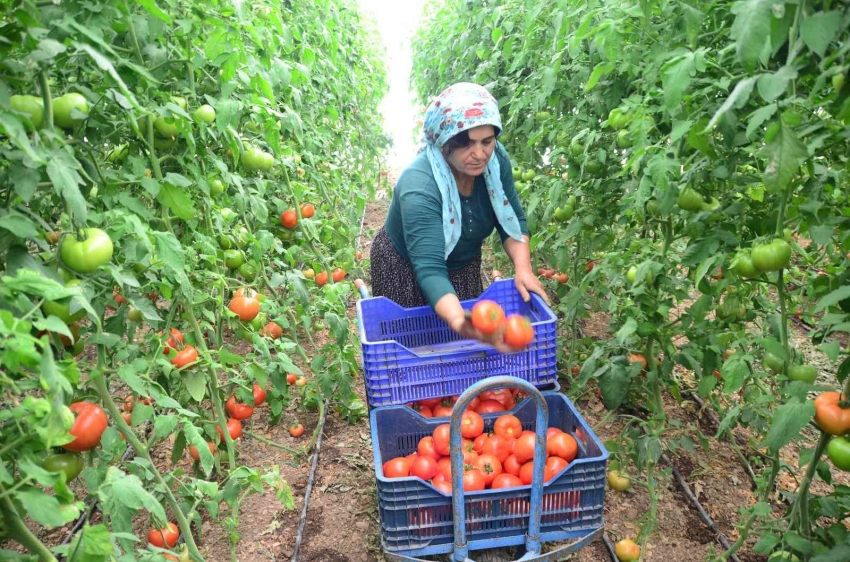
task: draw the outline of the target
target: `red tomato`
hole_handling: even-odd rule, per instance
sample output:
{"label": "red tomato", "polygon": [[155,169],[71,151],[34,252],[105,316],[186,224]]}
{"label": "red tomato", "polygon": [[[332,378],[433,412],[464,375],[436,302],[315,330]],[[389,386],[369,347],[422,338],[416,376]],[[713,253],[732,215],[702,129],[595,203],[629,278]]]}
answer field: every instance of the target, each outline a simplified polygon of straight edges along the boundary
{"label": "red tomato", "polygon": [[[239,438],[242,434],[242,425],[240,421],[235,419],[228,419],[226,426],[228,430],[230,437],[234,440]],[[221,440],[224,440],[224,436],[221,430],[220,426],[216,425],[216,430]]]}
{"label": "red tomato", "polygon": [[447,482],[447,481],[443,473],[439,471],[438,472],[432,479],[431,482],[435,485],[438,483]]}
{"label": "red tomato", "polygon": [[559,457],[570,463],[576,457],[578,448],[576,440],[570,435],[566,433],[560,433],[547,440],[547,455]]}
{"label": "red tomato", "polygon": [[516,438],[520,436],[523,431],[521,421],[516,417],[512,415],[501,415],[496,421],[494,427],[494,433],[507,439]]}
{"label": "red tomato", "polygon": [[482,401],[494,400],[501,403],[506,410],[511,408],[515,403],[514,396],[509,389],[496,389],[481,393],[480,397]]}
{"label": "red tomato", "polygon": [[465,450],[462,452],[463,456],[463,463],[466,467],[466,465],[474,465],[479,457],[478,453],[474,451],[467,451]]}
{"label": "red tomato", "polygon": [[426,481],[434,477],[439,472],[437,461],[431,457],[421,456],[414,461],[410,467],[410,475],[420,478]]}
{"label": "red tomato", "polygon": [[450,469],[451,461],[450,457],[443,457],[437,460],[438,466],[438,470],[442,473],[445,469],[445,473],[450,475]]}
{"label": "red tomato", "polygon": [[449,396],[440,400],[436,406],[432,408],[433,413],[435,417],[450,417],[453,411],[454,403]]}
{"label": "red tomato", "polygon": [[[182,345],[184,342],[184,337],[182,333],[175,328],[171,328],[170,335],[167,340],[163,345],[163,354],[168,355],[171,350],[177,350],[178,344]],[[162,335],[162,332],[159,332],[159,335]]]}
{"label": "red tomato", "polygon": [[332,273],[332,278],[335,283],[337,283],[341,282],[344,278],[346,274],[345,270],[341,268],[336,268]]}
{"label": "red tomato", "polygon": [[482,333],[486,335],[491,335],[496,333],[504,327],[506,319],[504,310],[499,304],[491,300],[484,299],[477,302],[473,307],[471,313],[471,321],[473,326]]}
{"label": "red tomato", "polygon": [[486,485],[484,475],[477,469],[470,469],[463,474],[463,486],[464,492],[467,492],[484,490]]}
{"label": "red tomato", "polygon": [[483,433],[475,438],[473,444],[473,450],[480,454],[482,449],[485,442],[488,438],[489,434]]}
{"label": "red tomato", "polygon": [[468,410],[463,412],[461,424],[461,433],[464,438],[473,439],[481,435],[484,429],[484,421],[480,414]]}
{"label": "red tomato", "polygon": [[[196,461],[200,461],[200,454],[198,450],[194,445],[189,445],[189,451],[190,457]],[[215,454],[216,448],[215,444],[211,442],[207,442],[208,447],[211,453]]]}
{"label": "red tomato", "polygon": [[170,521],[163,529],[150,529],[147,536],[149,544],[161,548],[173,548],[178,542],[180,534],[178,526]]}
{"label": "red tomato", "polygon": [[500,462],[504,462],[511,453],[506,440],[503,437],[493,434],[485,441],[482,447],[481,454],[486,455],[494,455]]}
{"label": "red tomato", "polygon": [[301,216],[304,218],[309,218],[313,217],[315,213],[315,209],[313,205],[308,203],[306,203],[301,205]]}
{"label": "red tomato", "polygon": [[467,452],[471,452],[475,451],[476,453],[474,446],[474,441],[471,439],[463,438],[461,441],[461,448],[462,450]]}
{"label": "red tomato", "polygon": [[501,462],[493,455],[489,454],[479,456],[474,465],[480,472],[481,472],[485,479],[485,485],[490,485],[497,476],[503,471]]}
{"label": "red tomato", "polygon": [[547,470],[551,471],[553,477],[557,475],[570,464],[565,460],[560,457],[553,456],[548,458],[546,462],[546,466]]}
{"label": "red tomato", "polygon": [[403,457],[407,459],[409,463],[411,463],[417,458],[419,457],[418,452],[414,452],[405,457]]}
{"label": "red tomato", "polygon": [[[533,461],[529,461],[521,466],[519,477],[523,484],[530,485],[533,479]],[[554,475],[547,464],[544,468],[544,482],[549,482]]]}
{"label": "red tomato", "polygon": [[237,296],[230,301],[228,308],[233,312],[244,322],[248,322],[254,319],[260,313],[260,301],[254,296]]}
{"label": "red tomato", "polygon": [[298,378],[297,374],[292,373],[288,373],[286,379],[288,384],[291,385],[295,384]]}
{"label": "red tomato", "polygon": [[429,399],[424,399],[419,401],[419,404],[428,408],[433,411],[441,402],[442,398],[433,398]]}
{"label": "red tomato", "polygon": [[547,430],[547,440],[553,436],[560,433],[564,432],[560,429],[556,427],[549,427]]}
{"label": "red tomato", "polygon": [[278,324],[274,322],[268,322],[260,331],[259,333],[261,337],[268,337],[272,339],[278,339],[282,337],[283,331],[282,327]]}
{"label": "red tomato", "polygon": [[448,423],[437,426],[433,433],[433,440],[435,451],[442,456],[447,456],[450,452],[450,426]]}
{"label": "red tomato", "polygon": [[451,496],[452,492],[452,486],[450,481],[442,480],[438,482],[437,481],[433,482],[434,487],[440,491]]}
{"label": "red tomato", "polygon": [[194,346],[188,345],[186,347],[176,353],[175,357],[170,360],[171,364],[180,369],[197,361],[199,356],[198,352]]}
{"label": "red tomato", "polygon": [[518,476],[504,472],[495,477],[491,485],[491,489],[502,489],[519,487],[523,485],[522,481]]}
{"label": "red tomato", "polygon": [[437,459],[441,456],[436,450],[434,446],[434,441],[432,436],[426,436],[421,439],[418,444],[417,451],[420,456],[428,456]]}
{"label": "red tomato", "polygon": [[528,319],[518,314],[515,314],[508,317],[504,335],[504,342],[509,346],[513,348],[519,349],[527,347],[534,339],[534,331]]}
{"label": "red tomato", "polygon": [[534,451],[536,436],[532,433],[525,433],[524,431],[516,441],[513,448],[513,452],[516,456],[517,460],[520,464],[524,464],[532,459],[534,455]]}
{"label": "red tomato", "polygon": [[280,221],[283,226],[288,229],[293,229],[296,227],[298,220],[297,213],[292,209],[282,212],[280,217]]}
{"label": "red tomato", "polygon": [[82,401],[73,403],[68,408],[77,415],[69,432],[75,438],[72,442],[62,445],[67,451],[81,452],[91,450],[100,443],[101,437],[108,424],[108,419],[104,411],[96,404],[90,402]]}
{"label": "red tomato", "polygon": [[503,468],[504,472],[515,476],[519,476],[520,470],[522,465],[518,462],[515,455],[511,454],[506,459],[503,464]]}
{"label": "red tomato", "polygon": [[299,423],[291,426],[288,431],[291,436],[295,438],[301,437],[305,431],[303,424]]}
{"label": "red tomato", "polygon": [[502,403],[495,400],[482,400],[477,409],[476,410],[477,413],[482,414],[504,412],[506,409]]}
{"label": "red tomato", "polygon": [[231,396],[226,402],[225,408],[227,412],[232,418],[241,421],[250,418],[253,414],[253,407],[246,404],[240,403],[237,402],[235,396]]}
{"label": "red tomato", "polygon": [[433,413],[431,409],[419,403],[414,403],[411,407],[421,415],[427,418],[433,418]]}
{"label": "red tomato", "polygon": [[386,478],[400,478],[409,476],[410,472],[410,463],[406,457],[398,457],[387,461],[382,465],[383,473]]}
{"label": "red tomato", "polygon": [[267,391],[258,384],[254,383],[252,389],[254,400],[254,406],[257,407],[261,405],[265,402],[267,395]]}
{"label": "red tomato", "polygon": [[327,283],[329,279],[329,275],[327,271],[323,271],[315,275],[315,281],[318,286],[323,286]]}

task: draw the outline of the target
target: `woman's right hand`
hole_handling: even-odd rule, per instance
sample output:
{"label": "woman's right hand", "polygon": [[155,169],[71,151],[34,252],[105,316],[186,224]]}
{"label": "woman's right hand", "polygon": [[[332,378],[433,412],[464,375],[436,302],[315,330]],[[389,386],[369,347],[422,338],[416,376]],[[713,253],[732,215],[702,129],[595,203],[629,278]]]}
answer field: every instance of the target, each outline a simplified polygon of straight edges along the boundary
{"label": "woman's right hand", "polygon": [[468,313],[453,320],[450,324],[451,329],[465,339],[470,339],[477,340],[492,346],[502,353],[509,353],[519,351],[507,345],[504,341],[504,329],[490,335],[486,335],[474,327]]}

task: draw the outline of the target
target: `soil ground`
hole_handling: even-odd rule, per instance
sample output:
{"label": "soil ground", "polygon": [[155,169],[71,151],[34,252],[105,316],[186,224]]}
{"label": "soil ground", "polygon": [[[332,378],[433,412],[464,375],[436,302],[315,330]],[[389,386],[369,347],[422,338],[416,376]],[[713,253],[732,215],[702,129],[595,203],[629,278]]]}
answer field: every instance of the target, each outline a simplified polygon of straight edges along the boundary
{"label": "soil ground", "polygon": [[[377,501],[369,424],[367,419],[350,425],[329,412],[324,429],[317,470],[298,559],[303,562],[365,562],[382,560]],[[239,443],[241,464],[263,471],[276,465],[295,494],[295,510],[286,510],[272,491],[252,496],[242,503],[237,530],[240,536],[235,557],[241,562],[285,561],[292,558],[311,465],[312,457],[295,458],[284,451],[245,436]],[[730,543],[737,539],[738,511],[755,501],[749,478],[730,443],[712,439],[715,428],[699,422],[698,405],[687,400],[679,404],[667,395],[665,399],[668,415],[679,426],[672,434],[703,435],[708,450],[687,451],[680,448],[669,458]],[[650,537],[643,559],[652,562],[699,562],[720,548],[716,537],[705,525],[669,476],[669,465],[662,465],[657,513],[658,530]],[[261,437],[294,448],[306,442],[318,424],[318,414],[306,410],[294,399],[279,424],[269,425],[268,410],[261,407],[245,428]],[[625,494],[607,490],[604,509],[606,530],[612,540],[636,536],[642,515],[650,508],[649,494],[638,484]],[[579,396],[576,405],[602,441],[616,439],[624,423],[620,417],[610,417],[594,392],[573,393],[567,373],[561,373],[562,392]],[[367,206],[358,249],[363,251],[362,270],[353,272],[367,279],[371,240],[383,223],[390,197],[380,189],[375,200]],[[225,562],[231,559],[225,525],[206,516],[198,537],[201,550],[209,562]],[[609,318],[599,312],[581,323],[582,331],[591,338],[605,338]],[[578,562],[597,562],[611,559],[599,540],[568,558]],[[157,464],[171,470],[170,448],[166,442],[153,453]],[[755,562],[767,559],[752,552],[752,538],[738,554],[741,561]],[[299,441],[289,436],[286,427],[296,420],[306,425],[306,434]],[[472,552],[472,557],[480,562],[512,560],[494,552]],[[52,530],[41,537],[50,544],[57,544],[68,534],[68,528]],[[813,354],[804,332],[793,334],[797,344]],[[787,461],[796,468],[798,448],[789,448]],[[364,404],[366,400],[362,379],[354,384]],[[778,483],[787,489],[794,489],[794,479],[787,477]],[[140,517],[136,527],[142,537],[148,522]],[[816,493],[827,488],[821,481],[812,488]],[[354,326],[354,299],[348,312]],[[188,459],[179,466],[191,471]],[[316,344],[321,345],[324,334],[319,332]],[[396,180],[391,173],[389,185]]]}

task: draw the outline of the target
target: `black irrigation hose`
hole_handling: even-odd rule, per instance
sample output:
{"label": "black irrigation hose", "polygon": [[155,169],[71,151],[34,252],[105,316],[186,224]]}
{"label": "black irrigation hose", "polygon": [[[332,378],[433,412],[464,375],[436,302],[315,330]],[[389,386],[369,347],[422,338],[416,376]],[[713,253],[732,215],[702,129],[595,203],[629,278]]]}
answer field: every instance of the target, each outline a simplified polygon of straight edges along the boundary
{"label": "black irrigation hose", "polygon": [[300,548],[306,523],[309,501],[315,478],[322,441],[324,424],[327,416],[327,403],[322,409],[322,413],[317,430],[318,432],[312,463],[304,498],[304,503],[295,542],[294,550],[291,560],[293,562],[297,562]]}
{"label": "black irrigation hose", "polygon": [[[672,469],[672,473],[677,484],[680,490],[688,500],[693,508],[696,509],[702,520],[714,535],[723,548],[727,551],[731,549],[730,545],[725,534],[720,532],[716,526],[713,520],[690,489],[684,478],[673,463],[662,453],[662,458]],[[734,552],[727,557],[734,562],[741,562]]]}
{"label": "black irrigation hose", "polygon": [[615,549],[614,545],[609,536],[607,532],[603,532],[603,543],[605,547],[611,562],[619,562]]}

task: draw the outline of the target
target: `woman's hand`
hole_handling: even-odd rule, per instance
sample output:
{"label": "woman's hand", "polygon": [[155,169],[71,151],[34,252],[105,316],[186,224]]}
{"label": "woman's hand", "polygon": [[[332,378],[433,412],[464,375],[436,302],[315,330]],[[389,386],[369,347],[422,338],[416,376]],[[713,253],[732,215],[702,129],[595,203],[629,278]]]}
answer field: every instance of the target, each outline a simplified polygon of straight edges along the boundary
{"label": "woman's hand", "polygon": [[548,305],[550,303],[549,299],[542,284],[532,271],[523,269],[524,270],[517,270],[514,277],[515,285],[521,296],[524,302],[528,302],[530,298],[529,292],[537,293]]}
{"label": "woman's hand", "polygon": [[504,329],[501,330],[491,335],[485,335],[474,327],[468,314],[455,319],[450,325],[451,329],[464,338],[480,341],[492,346],[502,353],[510,353],[520,351],[507,345],[504,341]]}

